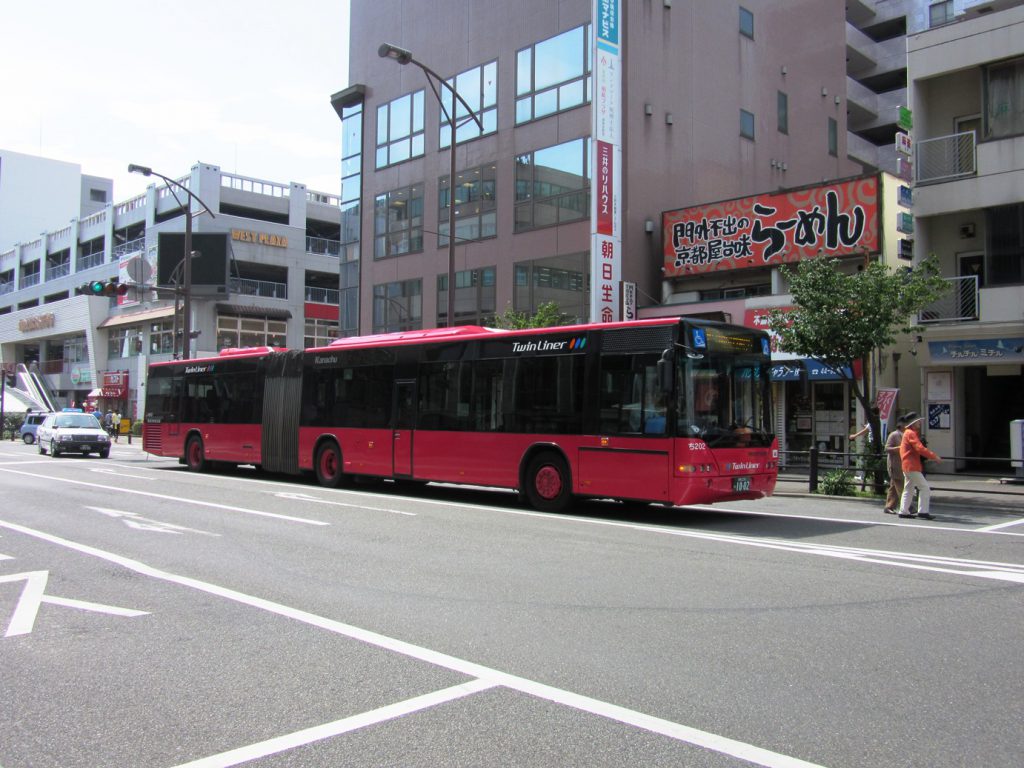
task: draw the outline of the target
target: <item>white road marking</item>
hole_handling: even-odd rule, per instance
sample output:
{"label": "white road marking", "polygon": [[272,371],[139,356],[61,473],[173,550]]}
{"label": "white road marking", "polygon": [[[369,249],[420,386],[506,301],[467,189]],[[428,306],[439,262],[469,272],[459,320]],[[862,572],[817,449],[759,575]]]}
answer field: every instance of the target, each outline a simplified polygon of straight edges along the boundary
{"label": "white road marking", "polygon": [[1002,529],[1024,524],[1024,519],[1018,519],[1003,523],[976,529],[981,532],[993,532],[1002,531]]}
{"label": "white road marking", "polygon": [[192,499],[171,496],[163,494],[132,489],[116,486],[109,486],[66,478],[39,475],[0,467],[0,472],[22,475],[33,478],[78,485],[159,499],[236,512],[286,521],[318,526],[327,526],[331,523],[309,519],[284,515],[239,507]]}
{"label": "white road marking", "polygon": [[149,478],[145,476],[125,474],[125,473],[109,467],[104,467],[100,468],[91,468],[92,473],[93,472],[104,474],[113,474],[119,477],[127,477],[137,479],[149,480]]}
{"label": "white road marking", "polygon": [[273,494],[277,497],[285,499],[299,501],[351,508],[359,509],[365,511],[379,511],[408,516],[417,516],[417,513],[383,507],[372,507],[360,504],[354,504],[318,498],[309,494],[289,492],[283,492]]}
{"label": "white road marking", "polygon": [[478,679],[472,681],[403,701],[329,723],[309,728],[254,744],[179,765],[175,768],[225,768],[299,747],[393,719],[471,695],[495,687],[494,683]]}
{"label": "white road marking", "polygon": [[123,522],[128,526],[136,529],[166,533],[180,534],[184,532],[196,533],[209,536],[220,537],[219,533],[213,533],[165,522],[153,520],[131,512],[91,506],[85,507],[113,518],[123,518]]}
{"label": "white road marking", "polygon": [[493,686],[501,686],[704,748],[769,768],[822,768],[815,764],[739,741],[656,717],[507,673],[420,646],[228,588],[160,570],[136,560],[20,525],[0,520],[0,527],[115,564],[145,576],[213,595],[334,633],[462,674]]}
{"label": "white road marking", "polygon": [[146,612],[84,601],[45,595],[45,587],[48,580],[48,571],[34,571],[0,577],[0,583],[20,581],[26,581],[5,633],[5,637],[17,636],[31,633],[41,604],[46,603],[65,607],[126,617],[146,616]]}
{"label": "white road marking", "polygon": [[[934,531],[944,531],[965,534],[972,534],[986,531],[986,529],[946,526],[939,524],[932,524],[924,525],[922,521],[903,523],[898,520],[880,519],[846,518],[790,513],[785,513],[724,507],[719,505],[694,505],[681,510],[691,509],[714,512],[727,512],[752,516],[807,520],[846,524],[899,527],[909,527]],[[1023,534],[994,531],[1000,535],[1013,536],[1024,536]]]}

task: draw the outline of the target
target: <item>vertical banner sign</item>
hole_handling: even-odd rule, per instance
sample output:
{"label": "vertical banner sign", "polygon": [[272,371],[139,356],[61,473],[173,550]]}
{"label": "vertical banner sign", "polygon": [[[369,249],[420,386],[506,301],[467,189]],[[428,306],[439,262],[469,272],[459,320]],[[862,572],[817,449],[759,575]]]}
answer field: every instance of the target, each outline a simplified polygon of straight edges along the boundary
{"label": "vertical banner sign", "polygon": [[621,319],[625,321],[637,320],[637,285],[635,282],[621,281]]}
{"label": "vertical banner sign", "polygon": [[621,275],[621,123],[621,65],[623,49],[621,30],[621,0],[593,0],[593,38],[590,42],[593,66],[591,166],[591,287],[590,322],[613,322],[621,319],[621,304],[619,298]]}

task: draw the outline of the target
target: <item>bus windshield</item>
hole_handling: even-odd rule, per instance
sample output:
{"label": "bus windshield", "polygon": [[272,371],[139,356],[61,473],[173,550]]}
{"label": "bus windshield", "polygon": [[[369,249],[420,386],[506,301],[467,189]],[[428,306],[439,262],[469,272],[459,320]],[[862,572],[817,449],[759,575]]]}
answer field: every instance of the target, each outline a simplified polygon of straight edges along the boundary
{"label": "bus windshield", "polygon": [[681,436],[700,437],[712,448],[721,447],[769,446],[773,438],[771,426],[771,403],[767,361],[763,356],[749,355],[711,355],[698,359],[682,358],[679,380],[683,384],[678,388],[677,417],[677,434]]}

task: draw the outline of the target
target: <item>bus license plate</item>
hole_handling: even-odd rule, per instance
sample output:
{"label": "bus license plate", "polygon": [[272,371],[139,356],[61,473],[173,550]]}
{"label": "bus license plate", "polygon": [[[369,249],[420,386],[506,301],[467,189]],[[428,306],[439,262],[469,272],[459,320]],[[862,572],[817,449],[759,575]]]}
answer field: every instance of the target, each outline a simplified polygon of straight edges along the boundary
{"label": "bus license plate", "polygon": [[732,483],[732,487],[734,491],[750,491],[750,477],[734,477]]}

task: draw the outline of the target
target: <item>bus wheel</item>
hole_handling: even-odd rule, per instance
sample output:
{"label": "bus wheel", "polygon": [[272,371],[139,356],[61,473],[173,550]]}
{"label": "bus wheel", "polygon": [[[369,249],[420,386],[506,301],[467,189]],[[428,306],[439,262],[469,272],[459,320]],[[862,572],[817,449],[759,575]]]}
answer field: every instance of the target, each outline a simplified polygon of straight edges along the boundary
{"label": "bus wheel", "polygon": [[201,437],[194,436],[187,441],[185,451],[185,464],[190,471],[197,472],[201,472],[205,470],[207,465],[204,455],[203,443]]}
{"label": "bus wheel", "polygon": [[321,486],[332,488],[336,488],[340,486],[344,477],[342,465],[342,457],[338,445],[332,441],[327,441],[317,451],[315,461],[316,478]]}
{"label": "bus wheel", "polygon": [[568,468],[564,460],[556,453],[546,452],[537,455],[529,463],[526,475],[526,494],[531,506],[539,510],[549,512],[561,512],[568,506],[571,498],[571,481]]}

